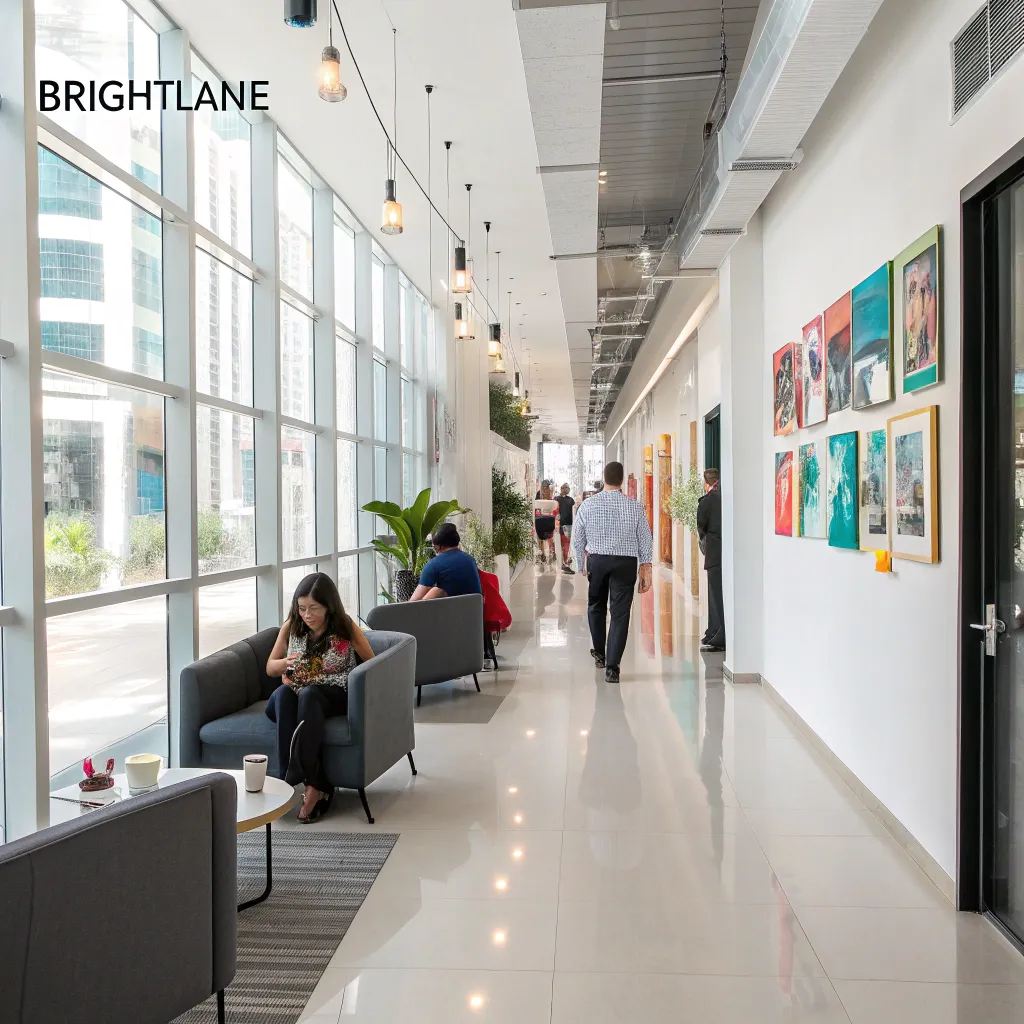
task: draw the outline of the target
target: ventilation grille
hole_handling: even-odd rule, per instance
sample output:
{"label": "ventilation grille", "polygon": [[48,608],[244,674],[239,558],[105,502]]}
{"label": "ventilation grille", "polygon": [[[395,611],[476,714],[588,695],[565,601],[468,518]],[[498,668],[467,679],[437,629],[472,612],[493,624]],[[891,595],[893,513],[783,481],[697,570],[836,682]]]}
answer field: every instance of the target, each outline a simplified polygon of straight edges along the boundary
{"label": "ventilation grille", "polygon": [[744,234],[745,228],[706,228],[699,233],[704,236],[739,236]]}
{"label": "ventilation grille", "polygon": [[964,110],[984,89],[988,84],[1024,47],[1024,0],[989,0],[986,4],[954,39],[952,47],[953,105],[954,117]]}
{"label": "ventilation grille", "polygon": [[791,159],[740,159],[732,162],[729,169],[733,172],[754,171],[792,171],[798,166],[797,162]]}

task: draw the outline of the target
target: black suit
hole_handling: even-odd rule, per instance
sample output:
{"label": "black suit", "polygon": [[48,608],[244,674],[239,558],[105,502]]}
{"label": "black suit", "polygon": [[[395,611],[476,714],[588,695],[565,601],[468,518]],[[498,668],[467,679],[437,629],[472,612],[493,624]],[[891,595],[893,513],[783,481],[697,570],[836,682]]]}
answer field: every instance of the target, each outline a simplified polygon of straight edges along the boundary
{"label": "black suit", "polygon": [[703,643],[724,648],[726,640],[722,586],[721,547],[721,491],[717,486],[699,499],[697,514],[697,525],[698,535],[705,558],[704,564],[708,577],[708,627]]}

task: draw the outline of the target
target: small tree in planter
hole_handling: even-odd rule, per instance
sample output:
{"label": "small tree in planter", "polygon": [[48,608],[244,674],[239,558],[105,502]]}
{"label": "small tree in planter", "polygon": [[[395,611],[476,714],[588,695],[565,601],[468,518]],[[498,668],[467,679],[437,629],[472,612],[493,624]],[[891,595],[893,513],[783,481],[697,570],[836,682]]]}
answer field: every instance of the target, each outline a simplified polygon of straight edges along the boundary
{"label": "small tree in planter", "polygon": [[[704,492],[703,476],[691,468],[689,477],[685,482],[673,486],[670,491],[667,504],[670,517],[675,521],[682,523],[690,532],[697,530],[697,509],[698,503]],[[681,466],[677,471],[677,476],[681,478],[682,472]]]}
{"label": "small tree in planter", "polygon": [[405,509],[392,502],[374,501],[363,506],[362,510],[379,516],[390,528],[395,540],[394,544],[378,539],[372,541],[374,548],[380,553],[400,565],[394,579],[394,596],[397,601],[409,601],[419,581],[419,575],[431,553],[428,539],[435,528],[450,515],[459,510],[459,503],[455,499],[429,504],[430,488],[426,488],[417,497],[413,505]]}

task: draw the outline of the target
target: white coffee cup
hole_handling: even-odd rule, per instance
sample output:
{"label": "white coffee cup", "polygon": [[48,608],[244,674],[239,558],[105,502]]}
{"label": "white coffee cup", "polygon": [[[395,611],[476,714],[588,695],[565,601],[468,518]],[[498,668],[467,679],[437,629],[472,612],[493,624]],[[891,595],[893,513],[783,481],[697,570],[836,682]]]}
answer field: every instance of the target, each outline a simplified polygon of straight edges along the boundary
{"label": "white coffee cup", "polygon": [[163,760],[160,755],[142,753],[129,756],[125,758],[125,771],[130,792],[137,792],[150,790],[156,787],[158,782]]}
{"label": "white coffee cup", "polygon": [[260,754],[253,754],[244,756],[243,765],[246,791],[255,793],[263,790],[268,766],[268,759],[266,755]]}

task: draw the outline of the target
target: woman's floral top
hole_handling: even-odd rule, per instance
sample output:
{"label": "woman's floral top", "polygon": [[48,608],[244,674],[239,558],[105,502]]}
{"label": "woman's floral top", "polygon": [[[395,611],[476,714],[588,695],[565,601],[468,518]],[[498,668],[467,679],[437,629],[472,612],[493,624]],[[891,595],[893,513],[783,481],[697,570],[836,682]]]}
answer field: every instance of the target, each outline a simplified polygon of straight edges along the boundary
{"label": "woman's floral top", "polygon": [[332,635],[328,640],[326,651],[322,654],[307,657],[306,650],[309,635],[301,636],[290,636],[287,655],[296,654],[300,656],[289,673],[285,681],[296,690],[312,685],[339,686],[346,688],[349,673],[355,666],[355,652],[350,642]]}

